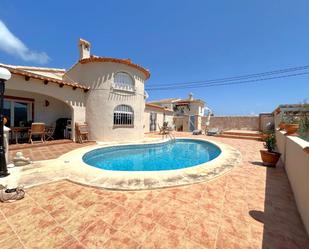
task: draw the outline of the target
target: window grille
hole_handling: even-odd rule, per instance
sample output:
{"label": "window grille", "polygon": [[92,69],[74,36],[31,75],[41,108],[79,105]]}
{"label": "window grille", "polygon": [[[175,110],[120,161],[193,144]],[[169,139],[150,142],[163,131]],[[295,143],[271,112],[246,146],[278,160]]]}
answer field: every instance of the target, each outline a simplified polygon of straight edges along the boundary
{"label": "window grille", "polygon": [[128,74],[123,72],[119,72],[117,73],[116,74],[114,79],[114,83],[119,84],[132,86],[133,88],[134,84],[132,77]]}
{"label": "window grille", "polygon": [[120,126],[124,125],[133,126],[134,122],[134,114],[133,110],[130,106],[126,105],[118,105],[114,110],[114,125],[116,126]]}

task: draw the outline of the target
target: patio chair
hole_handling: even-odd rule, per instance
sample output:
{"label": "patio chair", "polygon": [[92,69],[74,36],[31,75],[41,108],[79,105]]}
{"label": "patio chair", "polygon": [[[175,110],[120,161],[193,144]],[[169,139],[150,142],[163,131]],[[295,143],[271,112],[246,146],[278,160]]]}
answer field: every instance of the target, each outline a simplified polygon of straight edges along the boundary
{"label": "patio chair", "polygon": [[41,137],[41,142],[44,143],[45,135],[45,123],[32,123],[31,128],[28,133],[29,133],[29,143],[30,141],[32,145],[33,143],[32,137],[34,136],[38,136]]}
{"label": "patio chair", "polygon": [[53,125],[46,127],[45,132],[45,141],[54,140],[54,137],[53,137],[55,130],[55,124],[51,124]]}
{"label": "patio chair", "polygon": [[163,134],[164,130],[164,127],[161,127],[158,123],[159,133],[159,134]]}
{"label": "patio chair", "polygon": [[164,135],[169,133],[171,131],[168,126],[168,122],[163,122],[163,126],[161,126],[158,124],[159,130],[160,132],[158,133]]}
{"label": "patio chair", "polygon": [[76,138],[77,142],[82,143],[86,141],[88,141],[88,136],[89,132],[88,130],[88,126],[85,122],[84,124],[75,123]]}

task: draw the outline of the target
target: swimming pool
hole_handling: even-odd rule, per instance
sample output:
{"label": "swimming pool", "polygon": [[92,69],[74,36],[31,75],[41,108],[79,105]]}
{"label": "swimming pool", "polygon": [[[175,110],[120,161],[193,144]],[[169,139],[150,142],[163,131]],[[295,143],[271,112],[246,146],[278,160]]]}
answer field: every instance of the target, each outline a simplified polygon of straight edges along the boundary
{"label": "swimming pool", "polygon": [[174,141],[170,141],[162,143],[151,144],[116,146],[96,149],[86,153],[83,157],[83,161],[88,164],[95,167],[107,170],[120,171],[153,171],[172,170],[190,167],[198,165],[212,160],[219,156],[221,152],[219,147],[207,141],[196,140],[192,139],[177,139]]}

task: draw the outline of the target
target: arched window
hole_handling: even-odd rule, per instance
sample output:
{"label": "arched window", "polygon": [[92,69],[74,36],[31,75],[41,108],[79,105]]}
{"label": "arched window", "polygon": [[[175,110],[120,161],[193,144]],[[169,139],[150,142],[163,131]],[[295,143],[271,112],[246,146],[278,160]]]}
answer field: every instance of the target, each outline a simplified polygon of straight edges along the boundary
{"label": "arched window", "polygon": [[123,72],[119,72],[115,74],[114,79],[114,83],[117,84],[129,86],[133,88],[134,87],[134,83],[133,78],[127,73]]}
{"label": "arched window", "polygon": [[119,105],[115,107],[114,112],[114,125],[117,126],[127,125],[128,126],[133,126],[134,122],[134,113],[133,108],[127,105]]}

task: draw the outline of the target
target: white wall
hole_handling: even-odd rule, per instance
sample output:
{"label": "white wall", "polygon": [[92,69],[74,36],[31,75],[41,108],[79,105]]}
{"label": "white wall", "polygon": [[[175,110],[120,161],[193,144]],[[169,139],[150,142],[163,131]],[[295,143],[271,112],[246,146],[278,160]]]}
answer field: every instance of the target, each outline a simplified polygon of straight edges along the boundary
{"label": "white wall", "polygon": [[[85,101],[87,107],[86,114],[86,120],[89,127],[91,140],[92,139],[99,141],[122,140],[134,140],[144,138],[144,111],[145,107],[144,88],[145,75],[138,70],[127,65],[118,63],[104,62],[92,62],[84,64],[78,64],[66,74],[71,78],[91,87],[91,90],[87,94]],[[114,127],[113,122],[113,114],[114,108],[121,104],[130,105],[134,111],[134,127]],[[126,72],[132,76],[135,82],[136,92],[113,91],[111,88],[113,84],[114,75],[118,72]]]}
{"label": "white wall", "polygon": [[155,112],[153,113],[157,113],[157,120],[156,131],[159,131],[158,123],[159,124],[161,128],[163,126],[163,122],[168,122],[168,125],[171,126],[173,125],[173,113],[169,112],[165,112],[165,121],[164,118],[164,113],[163,109],[162,111],[156,108],[146,107],[144,114],[144,123],[143,128],[144,126],[144,132],[146,133],[150,132],[150,113]]}
{"label": "white wall", "polygon": [[286,136],[284,132],[280,131],[276,131],[277,146],[280,153],[282,152],[281,159],[284,164],[292,189],[299,212],[308,234],[309,236],[309,153],[304,151],[309,149],[309,142],[306,141],[298,137],[292,136]]}

